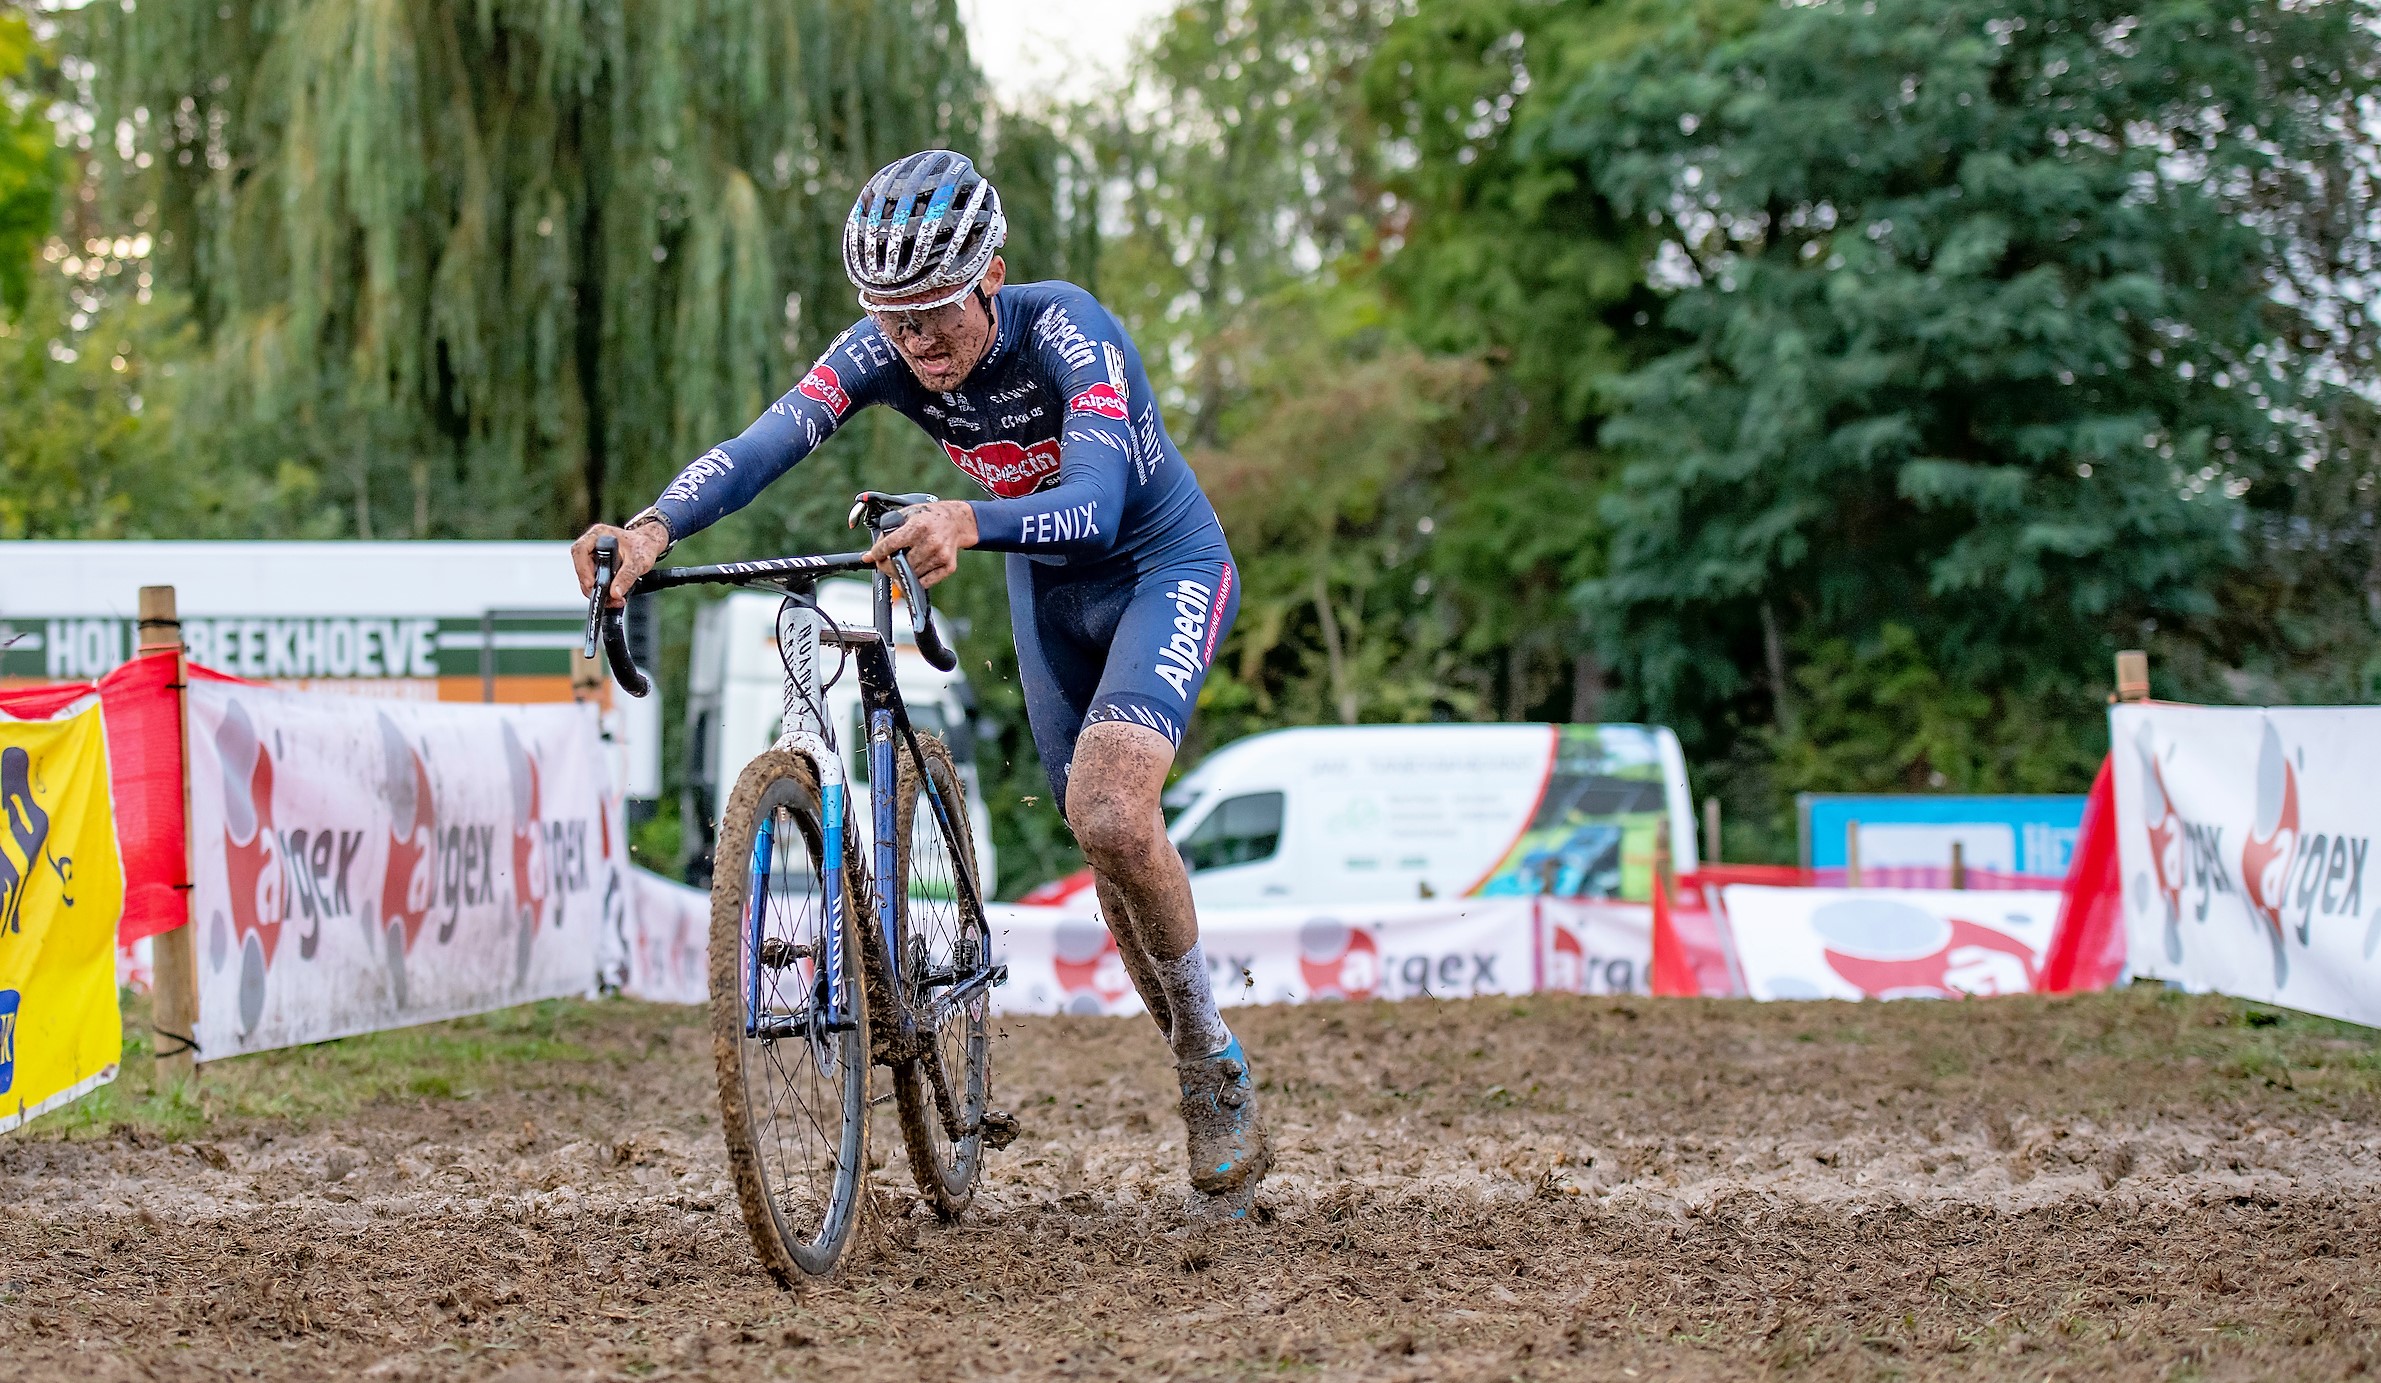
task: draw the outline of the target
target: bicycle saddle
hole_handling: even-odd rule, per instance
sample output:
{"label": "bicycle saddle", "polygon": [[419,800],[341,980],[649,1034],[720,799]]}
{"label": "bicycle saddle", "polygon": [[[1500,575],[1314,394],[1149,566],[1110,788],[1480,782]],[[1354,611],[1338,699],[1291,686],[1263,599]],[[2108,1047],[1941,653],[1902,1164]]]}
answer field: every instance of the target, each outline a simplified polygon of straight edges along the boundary
{"label": "bicycle saddle", "polygon": [[872,532],[878,530],[881,522],[887,515],[910,507],[937,502],[938,497],[928,493],[889,494],[872,491],[864,491],[858,494],[847,518],[847,527],[859,526],[865,520],[866,525]]}

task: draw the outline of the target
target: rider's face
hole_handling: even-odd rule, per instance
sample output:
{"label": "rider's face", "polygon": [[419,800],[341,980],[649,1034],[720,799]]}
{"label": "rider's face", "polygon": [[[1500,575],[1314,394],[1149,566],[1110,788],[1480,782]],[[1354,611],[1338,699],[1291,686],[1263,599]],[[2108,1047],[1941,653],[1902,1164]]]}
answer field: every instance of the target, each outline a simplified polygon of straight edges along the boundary
{"label": "rider's face", "polygon": [[[895,308],[873,311],[870,315],[921,383],[930,389],[947,392],[958,388],[990,349],[995,325],[990,308],[973,292],[954,304],[908,313]],[[995,255],[981,284],[985,298],[998,291],[1005,278],[1005,262]]]}

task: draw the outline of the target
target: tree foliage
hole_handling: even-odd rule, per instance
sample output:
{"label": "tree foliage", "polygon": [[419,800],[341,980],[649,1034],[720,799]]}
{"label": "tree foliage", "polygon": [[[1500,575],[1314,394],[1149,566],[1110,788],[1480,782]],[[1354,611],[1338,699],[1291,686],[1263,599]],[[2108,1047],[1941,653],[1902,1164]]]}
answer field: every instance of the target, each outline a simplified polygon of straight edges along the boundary
{"label": "tree foliage", "polygon": [[[1652,274],[1674,286],[1663,318],[1684,344],[1614,383],[1619,410],[1603,434],[1630,462],[1603,508],[1614,535],[1609,571],[1581,591],[1637,705],[1651,715],[1701,722],[1758,682],[1783,752],[1858,754],[1857,736],[1804,742],[1789,659],[1841,657],[1921,662],[1991,746],[1914,761],[1909,772],[1969,786],[2074,787],[2098,737],[2093,708],[2108,655],[2153,620],[2184,624],[2213,617],[2247,552],[2243,519],[2332,450],[2313,422],[2333,392],[2318,321],[2331,306],[2293,298],[2285,264],[2312,247],[2287,209],[2314,204],[2365,146],[2358,111],[2377,77],[2368,11],[2346,4],[2280,8],[2236,0],[2154,7],[2044,0],[1979,10],[1924,0],[1779,8],[1746,35],[1709,49],[1661,42],[1593,73],[1567,93],[1542,133],[1547,153],[1585,167],[1617,207],[1662,229]],[[2045,735],[2070,738],[2068,754],[2032,752]],[[1990,762],[2043,764],[2013,781]]]}
{"label": "tree foliage", "polygon": [[222,427],[261,424],[302,435],[326,472],[353,488],[358,533],[541,534],[644,503],[687,454],[746,423],[781,388],[795,360],[847,317],[837,231],[858,181],[893,154],[978,134],[980,93],[950,0],[463,3],[458,0],[150,0],[86,10],[101,127],[144,156],[119,169],[122,204],[155,204],[163,276],[188,294],[217,366]]}
{"label": "tree foliage", "polygon": [[10,4],[0,6],[0,314],[20,311],[26,302],[34,253],[50,233],[60,168],[50,127],[35,88],[27,79],[36,51],[28,16]]}

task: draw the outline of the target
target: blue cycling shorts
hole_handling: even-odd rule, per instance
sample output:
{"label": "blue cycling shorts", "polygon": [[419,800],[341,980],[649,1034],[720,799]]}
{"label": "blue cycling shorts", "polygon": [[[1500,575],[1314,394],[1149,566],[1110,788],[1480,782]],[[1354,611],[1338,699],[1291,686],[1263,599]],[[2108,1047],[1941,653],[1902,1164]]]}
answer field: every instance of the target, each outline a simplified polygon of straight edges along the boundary
{"label": "blue cycling shorts", "polygon": [[1021,681],[1030,726],[1058,805],[1064,811],[1066,782],[1079,736],[1088,725],[1116,720],[1146,726],[1178,748],[1208,670],[1240,607],[1240,580],[1229,550],[1219,542],[1141,572],[1121,563],[1113,573],[1038,562],[1018,553],[1007,558],[1008,589]]}

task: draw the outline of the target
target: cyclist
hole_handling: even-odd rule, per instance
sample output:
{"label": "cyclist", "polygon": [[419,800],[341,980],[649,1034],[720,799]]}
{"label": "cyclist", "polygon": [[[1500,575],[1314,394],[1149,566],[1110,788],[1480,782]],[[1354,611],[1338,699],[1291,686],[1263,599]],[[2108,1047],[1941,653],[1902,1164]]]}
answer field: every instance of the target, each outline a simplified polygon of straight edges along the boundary
{"label": "cyclist", "polygon": [[741,435],[703,453],[623,528],[597,524],[572,549],[583,592],[592,592],[595,538],[614,533],[621,549],[613,603],[674,544],[737,509],[816,449],[858,408],[883,404],[917,422],[990,497],[917,506],[869,551],[881,565],[903,549],[928,587],[951,574],[964,547],[1004,552],[1019,666],[1031,728],[1056,801],[1083,849],[1124,966],[1175,1056],[1194,1189],[1241,1216],[1271,1162],[1247,1055],[1216,1009],[1184,864],[1165,837],[1159,796],[1215,651],[1239,608],[1238,573],[1214,510],[1167,433],[1139,354],[1121,325],[1084,289],[1060,281],[1007,286],[1001,200],[966,156],[934,149],[892,162],[866,183],[843,228],[843,263],[866,315],[832,342],[804,377]]}

